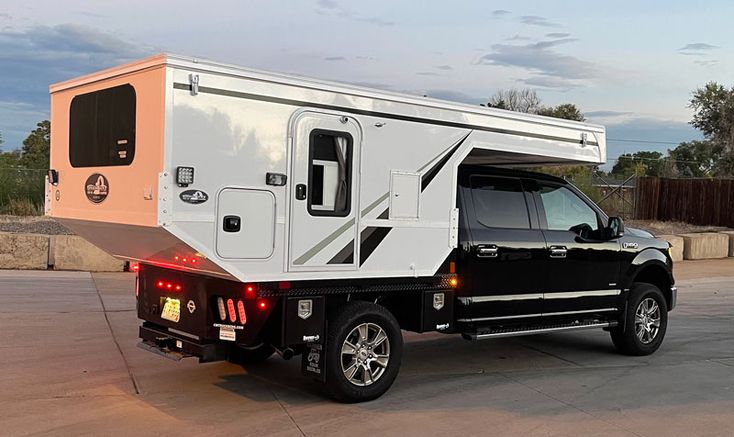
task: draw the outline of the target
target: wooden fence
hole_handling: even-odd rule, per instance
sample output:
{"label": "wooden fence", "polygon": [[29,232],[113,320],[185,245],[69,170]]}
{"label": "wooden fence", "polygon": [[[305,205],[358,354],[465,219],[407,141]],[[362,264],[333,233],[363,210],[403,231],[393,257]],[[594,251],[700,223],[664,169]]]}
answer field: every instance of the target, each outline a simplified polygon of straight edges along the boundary
{"label": "wooden fence", "polygon": [[734,179],[678,179],[647,177],[640,177],[637,182],[635,200],[635,218],[646,220],[679,221],[699,225],[734,227]]}

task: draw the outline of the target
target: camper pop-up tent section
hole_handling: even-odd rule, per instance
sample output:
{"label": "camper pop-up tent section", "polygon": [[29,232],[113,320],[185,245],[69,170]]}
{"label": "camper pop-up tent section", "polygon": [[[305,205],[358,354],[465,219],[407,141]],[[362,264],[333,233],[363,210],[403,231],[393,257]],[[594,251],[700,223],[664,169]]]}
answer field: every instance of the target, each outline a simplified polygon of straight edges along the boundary
{"label": "camper pop-up tent section", "polygon": [[434,275],[457,243],[456,183],[458,166],[463,163],[522,167],[565,164],[602,164],[605,159],[605,132],[601,126],[509,112],[265,72],[172,55],[161,55],[51,86],[52,124],[51,168],[57,172],[59,181],[48,189],[48,214],[110,253],[124,259],[246,282]]}

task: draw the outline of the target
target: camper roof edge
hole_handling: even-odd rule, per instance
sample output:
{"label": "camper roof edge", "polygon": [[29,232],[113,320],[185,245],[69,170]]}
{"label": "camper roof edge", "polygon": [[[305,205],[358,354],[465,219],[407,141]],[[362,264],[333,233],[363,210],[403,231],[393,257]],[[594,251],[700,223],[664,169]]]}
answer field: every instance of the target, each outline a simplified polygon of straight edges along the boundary
{"label": "camper roof edge", "polygon": [[98,81],[120,76],[145,69],[164,65],[179,68],[220,74],[299,87],[306,87],[318,90],[426,107],[495,117],[511,120],[518,120],[537,124],[575,129],[582,129],[596,133],[605,133],[605,127],[597,124],[573,121],[479,106],[427,97],[420,97],[408,94],[394,92],[294,75],[260,70],[198,58],[167,53],[162,53],[151,57],[50,85],[49,92],[53,93]]}

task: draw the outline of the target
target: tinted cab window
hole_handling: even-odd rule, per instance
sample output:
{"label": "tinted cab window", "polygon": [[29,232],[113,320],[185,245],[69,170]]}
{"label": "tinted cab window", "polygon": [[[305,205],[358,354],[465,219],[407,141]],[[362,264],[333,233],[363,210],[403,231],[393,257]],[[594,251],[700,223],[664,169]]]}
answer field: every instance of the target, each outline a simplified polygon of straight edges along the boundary
{"label": "tinted cab window", "polygon": [[561,230],[566,231],[580,225],[587,225],[593,230],[599,229],[599,224],[596,212],[576,194],[566,187],[550,185],[540,185],[539,194],[545,215],[548,230]]}
{"label": "tinted cab window", "polygon": [[470,179],[471,194],[477,222],[485,227],[494,228],[527,229],[531,226],[525,197],[520,180],[485,176],[473,175]]}

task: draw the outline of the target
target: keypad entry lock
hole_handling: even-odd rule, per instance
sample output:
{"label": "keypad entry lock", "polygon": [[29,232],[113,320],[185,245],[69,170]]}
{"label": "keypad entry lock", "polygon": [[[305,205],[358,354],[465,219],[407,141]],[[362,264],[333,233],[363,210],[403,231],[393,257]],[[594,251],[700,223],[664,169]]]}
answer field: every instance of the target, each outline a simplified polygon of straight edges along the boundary
{"label": "keypad entry lock", "polygon": [[305,200],[307,196],[307,186],[304,184],[297,184],[296,187],[295,194],[295,198],[298,200]]}
{"label": "keypad entry lock", "polygon": [[241,228],[241,219],[239,216],[229,215],[224,217],[223,222],[223,230],[226,232],[239,232]]}

